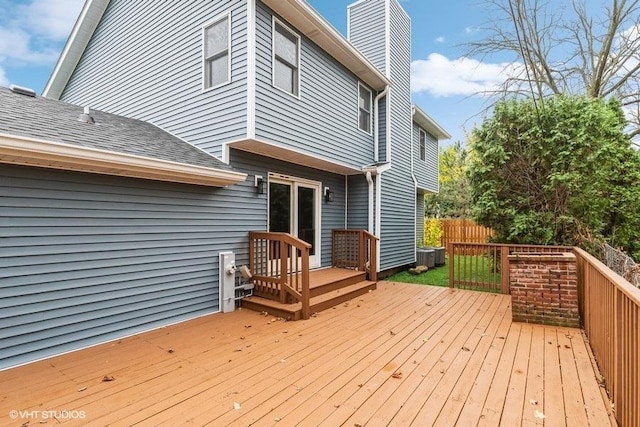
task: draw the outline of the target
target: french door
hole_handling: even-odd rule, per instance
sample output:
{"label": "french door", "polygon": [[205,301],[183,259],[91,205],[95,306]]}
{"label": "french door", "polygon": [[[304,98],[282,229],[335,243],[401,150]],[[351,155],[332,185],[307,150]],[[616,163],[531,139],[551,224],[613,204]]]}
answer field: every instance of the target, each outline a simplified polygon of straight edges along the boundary
{"label": "french door", "polygon": [[320,209],[321,183],[272,174],[269,178],[269,232],[288,232],[311,245],[310,258],[310,267],[315,268],[320,267]]}

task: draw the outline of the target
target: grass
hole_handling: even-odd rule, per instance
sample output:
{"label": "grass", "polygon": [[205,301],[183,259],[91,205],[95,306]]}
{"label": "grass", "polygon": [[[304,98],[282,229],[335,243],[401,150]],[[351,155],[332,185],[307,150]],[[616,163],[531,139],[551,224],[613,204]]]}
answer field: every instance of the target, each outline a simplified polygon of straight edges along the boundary
{"label": "grass", "polygon": [[[455,286],[457,287],[470,289],[499,291],[501,278],[499,272],[495,272],[491,260],[484,256],[462,255],[456,255],[455,262],[456,276],[458,280],[476,283],[485,283],[489,284],[485,289],[481,286]],[[406,271],[397,273],[387,278],[387,280],[392,281],[425,285],[449,287],[449,260],[447,256],[445,265],[440,267],[435,267],[420,275],[413,275]]]}
{"label": "grass", "polygon": [[449,285],[449,268],[447,263],[444,266],[436,267],[430,269],[426,272],[418,275],[409,274],[408,270],[397,273],[388,277],[386,280],[407,283],[448,287]]}

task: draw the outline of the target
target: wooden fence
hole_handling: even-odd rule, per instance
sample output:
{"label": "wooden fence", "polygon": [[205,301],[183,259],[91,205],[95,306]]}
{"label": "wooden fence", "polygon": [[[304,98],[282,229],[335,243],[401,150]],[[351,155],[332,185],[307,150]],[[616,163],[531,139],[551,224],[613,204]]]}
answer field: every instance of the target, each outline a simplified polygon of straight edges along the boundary
{"label": "wooden fence", "polygon": [[493,229],[478,225],[472,219],[441,219],[441,223],[443,231],[443,235],[441,241],[442,246],[447,248],[449,244],[454,242],[477,243],[487,243],[488,239],[493,235]]}
{"label": "wooden fence", "polygon": [[640,290],[582,249],[570,247],[533,246],[467,243],[451,243],[448,248],[449,254],[449,278],[451,287],[497,292],[509,293],[510,278],[507,258],[510,253],[519,252],[535,253],[572,252],[576,255],[578,271],[578,293],[581,322],[603,378],[605,387],[614,405],[615,418],[621,427],[640,426],[640,333],[638,329],[640,322]]}

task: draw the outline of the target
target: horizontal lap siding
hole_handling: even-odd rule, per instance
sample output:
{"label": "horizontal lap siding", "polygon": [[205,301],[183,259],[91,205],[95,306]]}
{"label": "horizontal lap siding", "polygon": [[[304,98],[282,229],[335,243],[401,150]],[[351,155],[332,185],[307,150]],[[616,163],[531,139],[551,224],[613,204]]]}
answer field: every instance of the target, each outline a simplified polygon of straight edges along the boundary
{"label": "horizontal lap siding", "polygon": [[416,241],[417,245],[422,246],[424,245],[424,238],[425,206],[424,195],[419,193],[416,196],[416,211],[415,215],[416,225]]}
{"label": "horizontal lap siding", "polygon": [[256,83],[257,98],[256,103],[256,136],[288,148],[342,164],[358,168],[373,161],[373,136],[358,130],[358,79],[301,34],[300,99],[272,86],[272,12],[258,1],[257,16]]}
{"label": "horizontal lap siding", "polygon": [[391,49],[390,66],[392,85],[390,95],[391,121],[391,158],[392,168],[382,175],[383,197],[382,202],[381,269],[384,270],[413,263],[415,259],[416,189],[411,173],[412,135],[411,100],[410,96],[411,26],[409,18],[396,1],[390,1],[390,36]]}
{"label": "horizontal lap siding", "polygon": [[364,175],[356,175],[348,177],[348,205],[347,210],[348,214],[347,229],[368,229],[368,222],[369,214],[368,209],[369,203],[368,196],[369,192],[368,187],[368,183]]}
{"label": "horizontal lap siding", "polygon": [[[369,60],[374,65],[383,73],[387,73],[387,67],[385,35],[386,17],[384,4],[386,0],[368,0],[351,5],[348,9],[349,23],[353,22],[356,25],[350,25],[349,32],[349,39]],[[366,22],[366,26],[361,24]]]}
{"label": "horizontal lap siding", "polygon": [[[218,310],[219,297],[217,254],[223,250],[247,251],[247,234],[263,217],[252,209],[237,209],[233,207],[247,198],[241,194],[254,191],[253,183],[239,184],[235,193],[229,190],[12,166],[0,166],[0,310],[3,321],[0,327],[0,368],[87,346]],[[234,218],[234,228],[229,227],[229,218]]]}
{"label": "horizontal lap siding", "polygon": [[[345,206],[346,202],[345,187],[345,176],[331,173],[324,171],[260,156],[237,150],[231,150],[231,165],[237,170],[250,174],[249,179],[253,180],[253,176],[258,175],[267,177],[270,172],[308,180],[322,182],[322,188],[329,187],[334,193],[334,202],[327,202],[321,196],[321,259],[323,268],[331,264],[331,230],[336,229],[343,229],[345,225]],[[257,194],[254,186],[253,192],[250,196],[253,200],[254,205],[252,209],[256,211],[258,216],[262,215],[253,230],[259,231],[268,229],[267,216],[267,194]],[[249,262],[242,252],[239,258],[243,262]]]}
{"label": "horizontal lap siding", "polygon": [[[246,0],[222,1],[144,1],[112,0],[61,97],[65,101],[151,122],[219,157],[223,142],[246,137],[247,75],[247,46],[246,39],[247,19]],[[229,11],[232,13],[232,83],[202,93],[202,25]]]}
{"label": "horizontal lap siding", "polygon": [[438,177],[439,172],[438,159],[439,144],[437,138],[425,131],[426,136],[425,153],[425,160],[420,160],[420,127],[413,123],[413,143],[414,169],[419,188],[435,193],[439,192]]}

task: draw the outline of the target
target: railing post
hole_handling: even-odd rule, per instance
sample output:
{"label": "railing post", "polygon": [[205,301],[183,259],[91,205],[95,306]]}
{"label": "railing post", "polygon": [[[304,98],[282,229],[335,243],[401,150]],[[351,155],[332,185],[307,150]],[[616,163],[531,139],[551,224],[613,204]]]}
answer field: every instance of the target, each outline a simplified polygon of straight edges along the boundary
{"label": "railing post", "polygon": [[310,255],[310,250],[307,246],[302,252],[302,273],[301,271],[302,279],[302,318],[306,320],[310,318],[310,273],[309,275],[310,265],[309,261]]}
{"label": "railing post", "polygon": [[449,242],[448,245],[447,250],[449,257],[449,286],[450,288],[454,288],[454,258],[455,260],[454,251],[454,246],[453,242]]}
{"label": "railing post", "polygon": [[501,269],[501,293],[506,295],[510,294],[510,282],[509,259],[508,260],[509,253],[509,247],[506,245],[500,245]]}
{"label": "railing post", "polygon": [[366,245],[365,234],[363,231],[359,231],[358,234],[358,271],[366,271],[366,258],[367,260],[366,251]]}
{"label": "railing post", "polygon": [[377,255],[378,240],[375,236],[368,239],[370,243],[369,247],[370,249],[369,268],[369,272],[370,276],[369,279],[374,282],[377,282],[377,268],[378,264]]}

